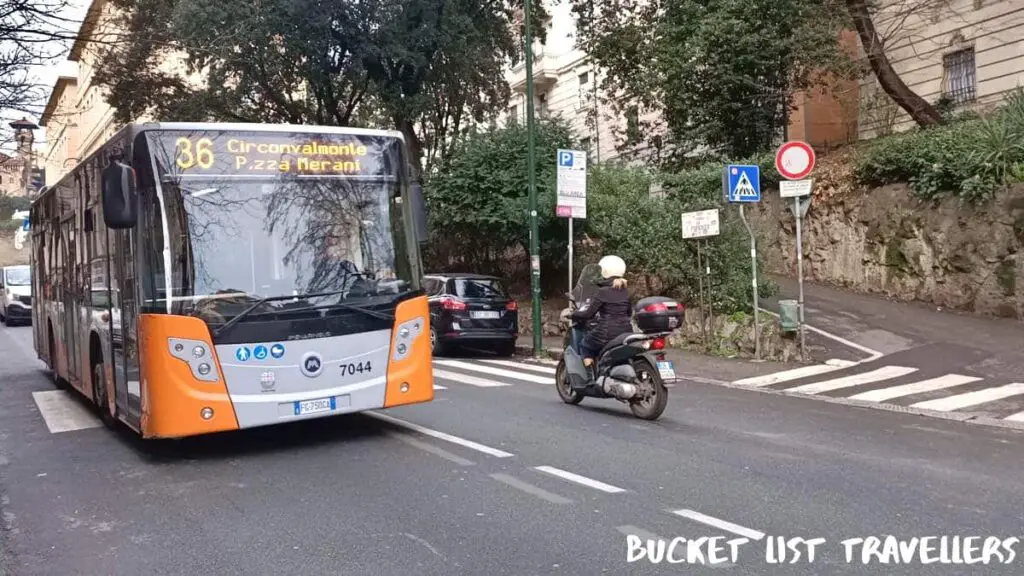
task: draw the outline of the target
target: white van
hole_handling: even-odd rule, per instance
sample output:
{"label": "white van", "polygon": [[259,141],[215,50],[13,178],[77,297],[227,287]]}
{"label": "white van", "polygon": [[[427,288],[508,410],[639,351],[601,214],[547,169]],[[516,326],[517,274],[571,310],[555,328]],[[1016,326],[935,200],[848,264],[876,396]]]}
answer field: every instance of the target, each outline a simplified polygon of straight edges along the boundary
{"label": "white van", "polygon": [[0,318],[8,327],[18,323],[31,324],[32,320],[32,288],[30,267],[27,265],[0,267]]}

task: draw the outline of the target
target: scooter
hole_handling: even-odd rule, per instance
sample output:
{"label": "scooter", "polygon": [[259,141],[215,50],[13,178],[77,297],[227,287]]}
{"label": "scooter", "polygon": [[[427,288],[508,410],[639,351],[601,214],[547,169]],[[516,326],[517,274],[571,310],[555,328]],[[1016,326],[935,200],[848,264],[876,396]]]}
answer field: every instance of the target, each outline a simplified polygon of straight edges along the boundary
{"label": "scooter", "polygon": [[664,357],[665,338],[680,326],[683,306],[670,299],[659,296],[641,300],[633,313],[641,332],[620,335],[607,344],[590,367],[584,365],[580,347],[587,327],[571,322],[570,313],[599,290],[600,268],[596,263],[584,267],[572,292],[566,293],[570,306],[562,311],[561,319],[571,324],[563,343],[563,355],[556,369],[555,382],[559,396],[566,404],[577,405],[585,398],[615,399],[628,405],[634,416],[647,420],[657,420],[667,407],[668,391],[665,385],[665,379],[675,379],[674,366]]}

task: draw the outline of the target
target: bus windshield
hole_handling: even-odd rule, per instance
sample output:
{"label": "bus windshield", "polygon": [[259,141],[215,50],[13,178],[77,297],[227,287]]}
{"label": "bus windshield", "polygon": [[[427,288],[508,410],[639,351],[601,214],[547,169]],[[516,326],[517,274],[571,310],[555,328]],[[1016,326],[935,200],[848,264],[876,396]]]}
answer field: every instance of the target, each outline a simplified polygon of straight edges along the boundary
{"label": "bus windshield", "polygon": [[[405,247],[405,225],[402,218],[398,172],[389,174],[387,166],[362,159],[360,169],[376,172],[361,178],[329,171],[321,176],[303,173],[296,159],[280,160],[283,154],[255,136],[245,138],[227,133],[220,147],[229,158],[200,170],[181,170],[181,138],[169,140],[177,147],[178,157],[166,155],[168,138],[155,138],[154,154],[162,171],[158,182],[162,198],[142,198],[144,227],[158,235],[163,224],[156,214],[166,213],[171,276],[149,278],[157,302],[167,302],[162,296],[170,292],[173,313],[196,314],[216,301],[220,317],[227,318],[264,299],[274,300],[260,306],[268,313],[296,305],[294,300],[281,297],[330,293],[329,301],[360,305],[394,301],[395,296],[414,288]],[[258,141],[250,155],[231,153],[246,149],[241,143]],[[150,242],[151,259],[164,257],[154,251],[162,242]],[[289,161],[291,173],[280,167]],[[302,301],[298,307],[307,307],[314,303]],[[268,173],[266,162],[276,164]],[[146,205],[154,207],[148,216]],[[246,168],[259,164],[259,170]]]}

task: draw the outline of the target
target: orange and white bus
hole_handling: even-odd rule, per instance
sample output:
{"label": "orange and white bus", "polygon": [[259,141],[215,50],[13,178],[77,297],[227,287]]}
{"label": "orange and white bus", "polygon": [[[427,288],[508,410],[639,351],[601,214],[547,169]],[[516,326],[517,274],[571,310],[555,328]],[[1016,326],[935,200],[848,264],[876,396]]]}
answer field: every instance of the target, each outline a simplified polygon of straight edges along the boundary
{"label": "orange and white bus", "polygon": [[58,386],[69,386],[93,401],[106,424],[123,423],[145,438],[178,438],[430,401],[433,397],[428,301],[421,287],[420,243],[426,234],[422,191],[410,180],[405,146],[401,133],[347,128],[247,124],[156,123],[128,125],[35,200],[30,211],[34,344]]}

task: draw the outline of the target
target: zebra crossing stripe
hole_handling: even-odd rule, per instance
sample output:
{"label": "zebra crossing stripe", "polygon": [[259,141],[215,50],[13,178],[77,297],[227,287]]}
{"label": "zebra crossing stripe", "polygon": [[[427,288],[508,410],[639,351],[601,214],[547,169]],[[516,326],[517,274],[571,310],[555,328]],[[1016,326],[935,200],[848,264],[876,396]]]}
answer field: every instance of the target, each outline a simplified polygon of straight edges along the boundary
{"label": "zebra crossing stripe", "polygon": [[981,378],[953,374],[949,374],[944,376],[903,385],[874,390],[851,396],[850,400],[856,400],[876,402],[883,402],[900,397],[946,389],[981,380]]}
{"label": "zebra crossing stripe", "polygon": [[799,386],[786,390],[790,392],[795,392],[807,394],[816,394],[869,383],[896,378],[916,372],[917,368],[897,366],[887,366],[868,372]]}
{"label": "zebra crossing stripe", "polygon": [[483,363],[499,366],[503,366],[511,368],[515,368],[525,370],[552,375],[556,374],[556,368],[552,366],[533,364],[503,360],[482,360]]}
{"label": "zebra crossing stripe", "polygon": [[510,386],[510,384],[493,380],[494,379],[486,379],[464,374],[439,370],[435,368],[433,372],[435,377],[444,380],[457,382],[474,386],[486,388],[501,387]]}
{"label": "zebra crossing stripe", "polygon": [[460,361],[446,360],[434,360],[435,365],[460,369],[478,373],[542,384],[553,384],[554,380],[551,376],[546,377],[487,366]]}
{"label": "zebra crossing stripe", "polygon": [[760,387],[826,373],[841,369],[846,366],[836,366],[825,364],[818,364],[770,374],[738,380],[732,383],[736,385]]}
{"label": "zebra crossing stripe", "polygon": [[945,412],[978,405],[1018,395],[1024,395],[1024,383],[1013,383],[998,387],[988,388],[982,390],[955,395],[939,399],[921,402],[911,405],[912,408],[925,409]]}

